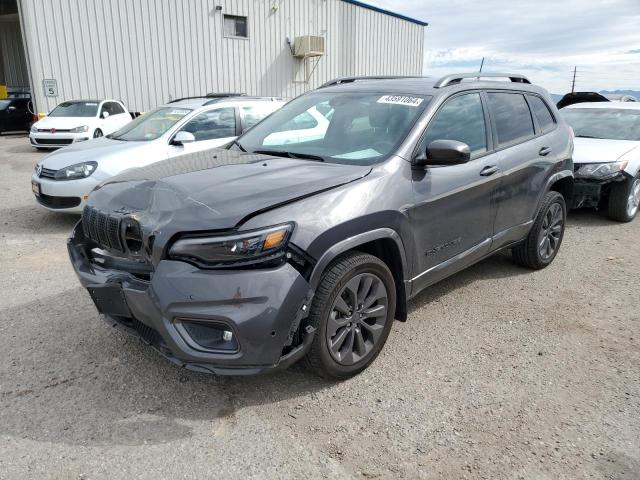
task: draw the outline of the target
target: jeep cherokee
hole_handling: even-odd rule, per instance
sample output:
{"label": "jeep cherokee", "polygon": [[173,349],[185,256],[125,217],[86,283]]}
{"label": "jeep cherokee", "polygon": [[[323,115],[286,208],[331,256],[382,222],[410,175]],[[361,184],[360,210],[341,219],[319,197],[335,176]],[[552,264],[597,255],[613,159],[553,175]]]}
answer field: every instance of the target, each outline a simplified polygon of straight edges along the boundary
{"label": "jeep cherokee", "polygon": [[[68,244],[71,260],[82,284],[87,288],[99,312],[139,336],[173,362],[190,369],[221,374],[250,374],[283,368],[303,359],[309,367],[325,377],[346,378],[366,369],[386,342],[394,319],[406,320],[408,301],[426,287],[502,249],[511,249],[516,262],[536,270],[548,266],[559,251],[565,227],[566,204],[573,188],[572,136],[547,94],[519,74],[475,74],[450,75],[436,81],[428,78],[351,78],[335,80],[293,100],[222,149],[197,152],[124,172],[100,185],[91,195]],[[320,132],[315,126],[318,111],[327,120]]]}

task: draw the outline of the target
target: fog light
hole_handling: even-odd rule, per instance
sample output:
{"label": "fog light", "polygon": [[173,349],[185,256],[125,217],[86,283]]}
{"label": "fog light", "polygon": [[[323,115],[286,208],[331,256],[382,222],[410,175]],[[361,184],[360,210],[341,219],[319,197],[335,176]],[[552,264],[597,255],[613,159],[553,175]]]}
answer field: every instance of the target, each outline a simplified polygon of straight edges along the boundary
{"label": "fog light", "polygon": [[237,351],[238,345],[232,331],[228,330],[226,325],[205,321],[195,321],[182,319],[181,322],[184,329],[193,342],[204,349],[211,350]]}

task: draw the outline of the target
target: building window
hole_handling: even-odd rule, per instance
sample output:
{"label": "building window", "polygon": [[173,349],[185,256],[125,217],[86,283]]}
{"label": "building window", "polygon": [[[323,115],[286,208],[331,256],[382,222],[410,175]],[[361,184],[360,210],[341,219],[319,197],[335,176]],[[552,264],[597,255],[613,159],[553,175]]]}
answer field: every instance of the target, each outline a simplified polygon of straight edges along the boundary
{"label": "building window", "polygon": [[247,18],[246,16],[224,15],[224,35],[228,37],[233,37],[248,38]]}

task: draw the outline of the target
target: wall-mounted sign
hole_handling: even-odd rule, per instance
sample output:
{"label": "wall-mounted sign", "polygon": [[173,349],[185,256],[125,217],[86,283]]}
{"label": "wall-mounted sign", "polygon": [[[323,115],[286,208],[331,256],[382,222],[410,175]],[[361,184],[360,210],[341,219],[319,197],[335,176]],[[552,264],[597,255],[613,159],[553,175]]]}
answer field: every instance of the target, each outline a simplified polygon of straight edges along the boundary
{"label": "wall-mounted sign", "polygon": [[58,91],[57,80],[55,79],[43,79],[44,95],[47,97],[57,97],[58,95]]}

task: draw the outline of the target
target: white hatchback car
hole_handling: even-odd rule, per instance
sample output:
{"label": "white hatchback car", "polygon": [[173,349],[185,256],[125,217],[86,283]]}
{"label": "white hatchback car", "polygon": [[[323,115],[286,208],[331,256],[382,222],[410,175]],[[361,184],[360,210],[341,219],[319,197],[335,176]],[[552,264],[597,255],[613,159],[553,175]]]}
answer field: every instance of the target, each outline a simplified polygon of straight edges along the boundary
{"label": "white hatchback car", "polygon": [[74,213],[81,212],[91,191],[100,183],[125,170],[143,166],[175,156],[222,146],[232,141],[241,133],[286,103],[284,99],[275,97],[215,96],[182,99],[166,104],[135,119],[113,134],[87,142],[74,144],[52,153],[39,162],[32,177],[32,190],[39,204],[50,210]]}
{"label": "white hatchback car", "polygon": [[578,103],[562,108],[560,112],[565,121],[573,128],[575,134],[573,159],[575,171],[575,182],[573,196],[573,207],[604,207],[611,219],[629,223],[636,215],[640,205],[640,102],[613,102]]}
{"label": "white hatchback car", "polygon": [[32,125],[29,137],[32,146],[37,149],[44,149],[59,148],[69,144],[88,140],[92,138],[97,138],[114,132],[130,122],[132,118],[123,104],[119,101],[107,99],[108,100],[83,100],[62,102],[46,116]]}

